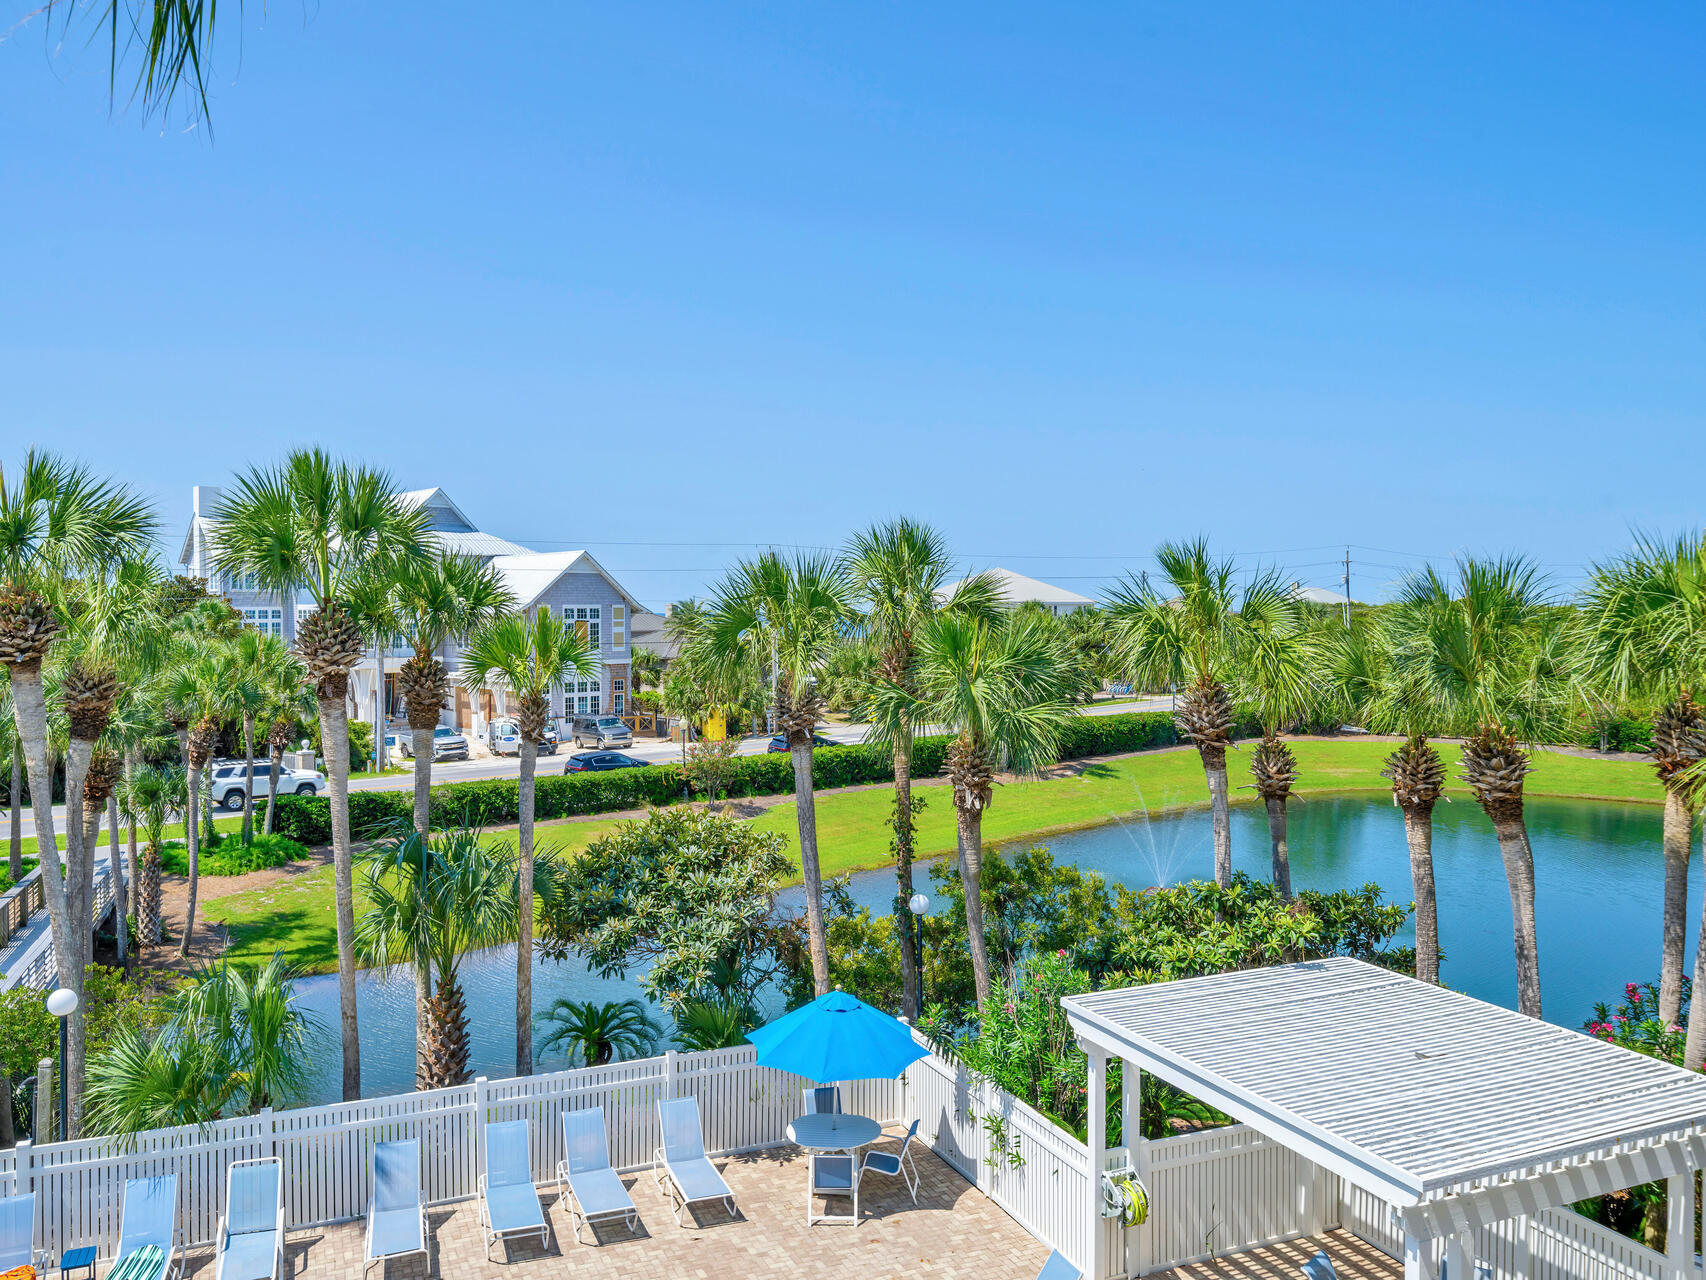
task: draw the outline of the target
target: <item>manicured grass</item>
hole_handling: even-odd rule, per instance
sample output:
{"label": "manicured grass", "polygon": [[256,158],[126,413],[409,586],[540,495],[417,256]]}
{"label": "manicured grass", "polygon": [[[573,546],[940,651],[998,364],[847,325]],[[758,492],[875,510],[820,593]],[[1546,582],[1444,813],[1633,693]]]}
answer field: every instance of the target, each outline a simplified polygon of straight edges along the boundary
{"label": "manicured grass", "polygon": [[[241,833],[241,813],[234,816],[223,816],[216,811],[215,826],[220,832],[235,835]],[[184,829],[181,823],[167,825],[163,829],[163,840],[184,839]],[[34,835],[21,838],[21,849],[26,856],[33,857],[38,851],[37,839]],[[256,807],[254,818],[255,831],[259,833],[264,817],[264,802]],[[107,825],[103,819],[100,838],[102,845],[106,843],[109,833]],[[121,842],[127,839],[129,829],[121,825],[120,834]],[[58,836],[60,850],[65,849],[65,836],[62,831]],[[145,839],[139,831],[138,841],[140,849]],[[9,844],[0,844],[0,850],[9,848]]]}

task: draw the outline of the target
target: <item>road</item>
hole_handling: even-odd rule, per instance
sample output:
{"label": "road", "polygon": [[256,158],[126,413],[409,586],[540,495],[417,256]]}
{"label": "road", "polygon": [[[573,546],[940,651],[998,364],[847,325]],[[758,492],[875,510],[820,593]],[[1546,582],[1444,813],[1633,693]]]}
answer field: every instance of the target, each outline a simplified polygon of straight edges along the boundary
{"label": "road", "polygon": [[[519,760],[514,757],[477,757],[464,761],[437,762],[433,770],[433,783],[439,783],[519,777]],[[1091,705],[1081,710],[1081,714],[1093,716],[1170,710],[1172,700],[1165,696]],[[642,739],[624,753],[658,763],[681,759],[682,747],[676,742]],[[352,790],[408,790],[413,787],[412,770],[382,777],[357,779],[350,783]],[[820,728],[821,735],[842,744],[863,741],[869,725],[826,724]],[[762,754],[768,747],[768,734],[743,738],[737,752],[741,755]],[[540,757],[540,774],[560,773],[563,759],[575,749],[564,745],[555,757]],[[34,835],[34,816],[26,809],[23,815],[22,832],[25,836]],[[63,842],[63,806],[56,806],[53,814]]]}

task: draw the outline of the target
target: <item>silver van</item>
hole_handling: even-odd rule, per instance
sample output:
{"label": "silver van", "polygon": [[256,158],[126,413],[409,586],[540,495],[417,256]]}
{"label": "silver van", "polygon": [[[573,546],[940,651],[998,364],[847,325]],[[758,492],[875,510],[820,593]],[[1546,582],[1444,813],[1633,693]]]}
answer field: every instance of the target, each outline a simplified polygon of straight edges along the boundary
{"label": "silver van", "polygon": [[598,748],[629,747],[633,745],[632,729],[621,719],[612,715],[593,717],[578,717],[573,719],[570,732],[574,745]]}

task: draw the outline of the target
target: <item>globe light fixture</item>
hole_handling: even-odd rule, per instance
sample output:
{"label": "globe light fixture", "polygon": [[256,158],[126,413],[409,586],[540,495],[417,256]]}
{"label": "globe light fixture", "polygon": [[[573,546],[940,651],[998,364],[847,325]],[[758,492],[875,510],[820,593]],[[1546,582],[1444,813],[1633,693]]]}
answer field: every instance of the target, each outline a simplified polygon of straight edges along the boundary
{"label": "globe light fixture", "polygon": [[60,1095],[59,1138],[63,1141],[69,1139],[67,1081],[68,1037],[67,1020],[79,1007],[79,997],[75,991],[62,987],[50,993],[46,1000],[46,1008],[60,1022],[60,1050],[59,1077]]}

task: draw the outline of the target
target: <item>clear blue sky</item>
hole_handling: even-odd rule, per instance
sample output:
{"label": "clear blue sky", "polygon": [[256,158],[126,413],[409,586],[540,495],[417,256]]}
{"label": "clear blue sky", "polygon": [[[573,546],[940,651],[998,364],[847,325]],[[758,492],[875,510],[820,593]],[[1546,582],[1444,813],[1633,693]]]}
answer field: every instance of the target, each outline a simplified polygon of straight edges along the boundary
{"label": "clear blue sky", "polygon": [[58,53],[33,23],[1,42],[0,451],[12,460],[30,440],[74,453],[156,495],[175,540],[187,516],[188,488],[310,441],[387,465],[407,487],[443,484],[483,527],[542,547],[587,546],[654,605],[698,590],[749,543],[834,544],[861,523],[902,511],[935,521],[976,566],[998,563],[1092,593],[1167,537],[1206,532],[1224,551],[1259,553],[1330,585],[1342,544],[1356,543],[1355,594],[1374,599],[1413,555],[1528,550],[1568,582],[1639,526],[1668,532],[1701,521],[1706,471],[1706,17],[1692,6],[773,4],[452,6],[273,0],[222,43],[213,80],[214,137],[107,108],[106,51],[74,40]]}

